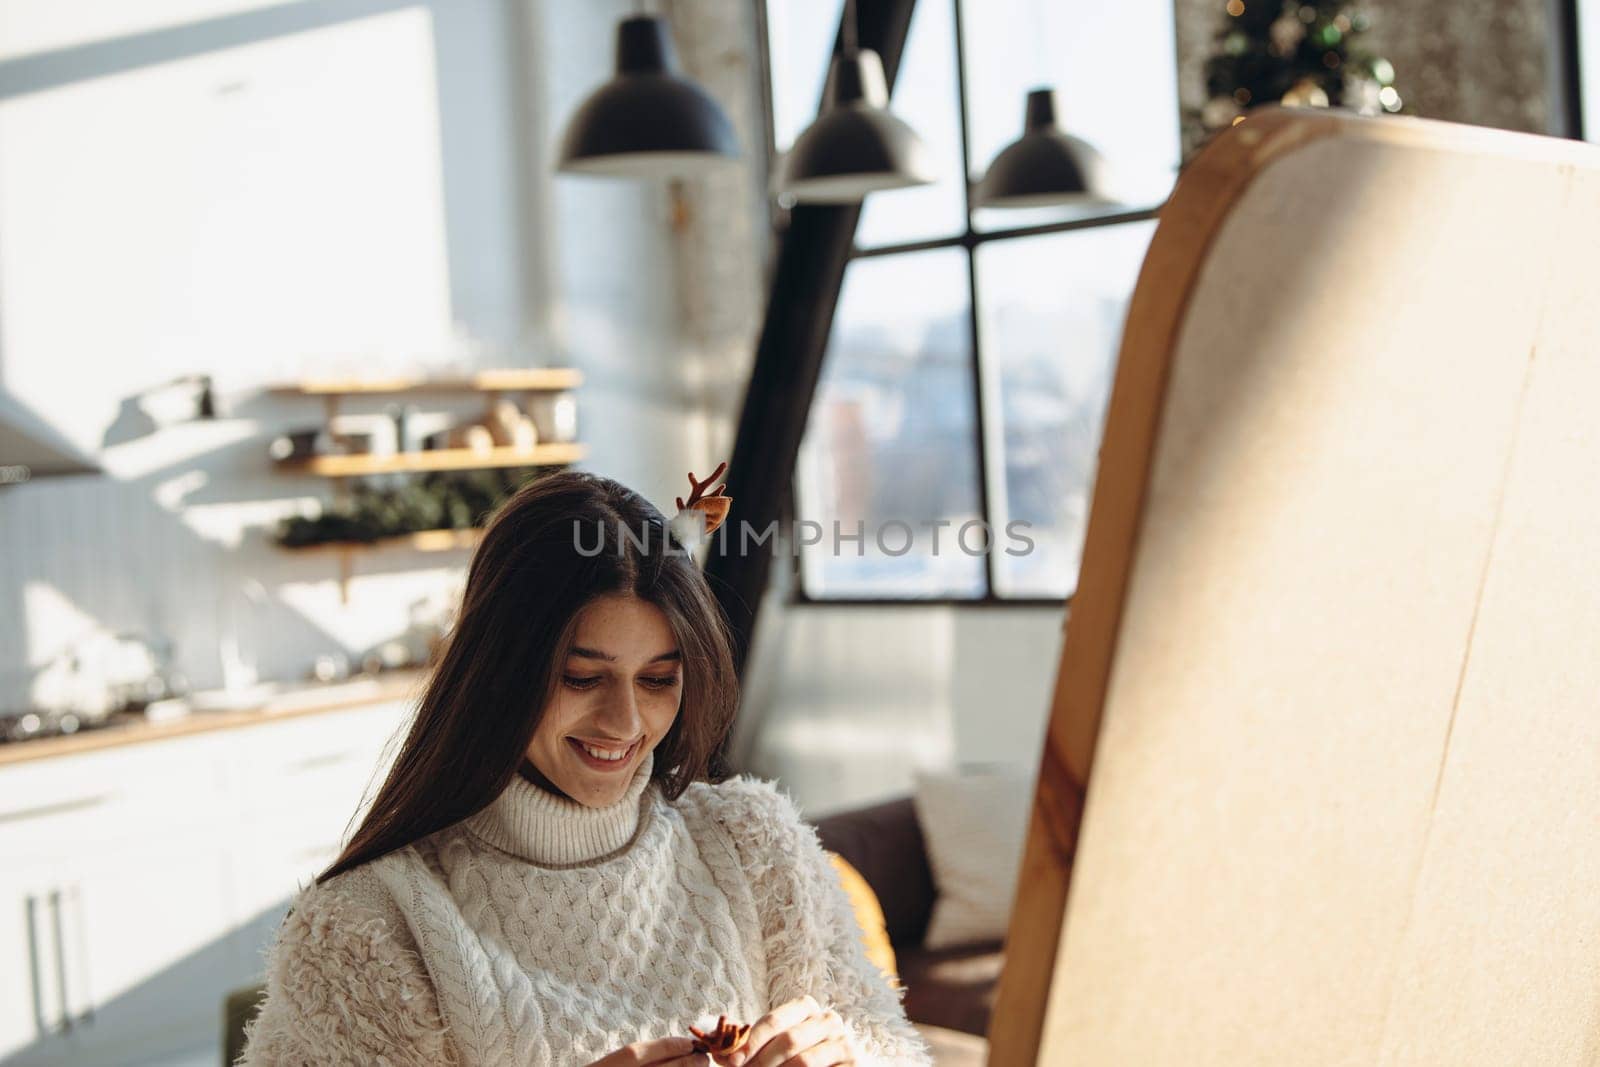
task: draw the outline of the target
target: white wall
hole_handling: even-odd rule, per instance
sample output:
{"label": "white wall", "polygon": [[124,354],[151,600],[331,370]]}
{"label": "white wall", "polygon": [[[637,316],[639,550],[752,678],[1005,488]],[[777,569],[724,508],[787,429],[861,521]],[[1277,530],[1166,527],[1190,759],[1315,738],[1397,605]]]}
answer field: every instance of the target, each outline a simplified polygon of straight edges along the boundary
{"label": "white wall", "polygon": [[1012,764],[1033,771],[1041,749],[1062,638],[1063,612],[1044,608],[805,606],[765,612],[738,749],[750,772],[780,779],[810,817],[910,793],[915,769],[974,764]]}
{"label": "white wall", "polygon": [[549,310],[555,346],[573,363],[583,366],[587,377],[580,416],[591,455],[586,467],[617,478],[660,504],[687,489],[683,473],[690,463],[686,451],[693,432],[683,412],[681,322],[675,295],[669,194],[665,184],[552,174],[563,121],[611,71],[616,22],[637,8],[624,0],[538,0],[529,4],[534,41],[530,56],[531,95],[543,104],[545,161],[531,178],[542,185],[544,232],[534,238],[553,261],[562,284]]}
{"label": "white wall", "polygon": [[[311,0],[282,6],[226,0],[74,5],[72,16],[39,0],[0,0],[0,387],[104,464],[106,476],[36,482],[0,492],[0,709],[25,705],[37,670],[89,635],[118,631],[161,632],[177,641],[180,667],[197,686],[301,675],[318,652],[360,652],[404,629],[411,604],[446,592],[464,558],[388,556],[361,561],[348,605],[340,604],[332,559],[279,552],[266,538],[276,520],[330,494],[323,480],[281,477],[268,466],[264,445],[274,433],[320,420],[319,404],[262,396],[261,387],[307,374],[547,363],[580,365],[594,382],[580,397],[580,432],[593,448],[592,466],[670,497],[686,432],[663,412],[655,384],[671,377],[677,327],[663,189],[551,179],[549,148],[577,97],[609,75],[615,4],[550,0]],[[215,376],[224,418],[156,425],[139,394],[176,376],[199,372]]]}

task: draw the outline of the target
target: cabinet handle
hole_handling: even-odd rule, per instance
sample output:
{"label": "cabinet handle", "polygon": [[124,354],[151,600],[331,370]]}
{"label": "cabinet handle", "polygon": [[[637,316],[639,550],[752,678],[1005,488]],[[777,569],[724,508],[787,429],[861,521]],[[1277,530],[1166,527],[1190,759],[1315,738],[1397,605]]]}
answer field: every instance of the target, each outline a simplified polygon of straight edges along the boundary
{"label": "cabinet handle", "polygon": [[66,967],[63,924],[61,910],[61,892],[59,888],[53,888],[48,895],[48,903],[51,914],[51,921],[57,968],[57,981],[60,1012],[59,1032],[65,1033],[72,1029],[74,1021],[71,1015],[69,1005],[68,979]]}
{"label": "cabinet handle", "polygon": [[66,812],[91,808],[105,804],[110,798],[112,794],[100,794],[26,808],[0,812],[0,823],[20,822]]}
{"label": "cabinet handle", "polygon": [[324,767],[336,765],[352,761],[358,755],[354,750],[309,757],[286,765],[285,771],[290,774],[298,774]]}
{"label": "cabinet handle", "polygon": [[29,893],[25,903],[31,984],[31,998],[36,1031],[40,1035],[46,1035],[56,1031],[60,1017],[65,1011],[57,1011],[55,1018],[47,1015],[45,987],[46,983],[43,971],[44,949],[43,938],[40,932],[41,902],[38,896]]}

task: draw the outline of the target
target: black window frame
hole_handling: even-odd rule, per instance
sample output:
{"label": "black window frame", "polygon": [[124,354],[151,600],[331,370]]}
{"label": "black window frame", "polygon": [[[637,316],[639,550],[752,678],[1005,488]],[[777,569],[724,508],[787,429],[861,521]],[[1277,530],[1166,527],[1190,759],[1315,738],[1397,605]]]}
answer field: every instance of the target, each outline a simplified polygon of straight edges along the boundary
{"label": "black window frame", "polygon": [[[1156,218],[1162,205],[1032,225],[980,230],[975,228],[965,45],[962,17],[964,5],[982,0],[913,0],[913,18],[918,4],[949,3],[954,20],[954,58],[957,95],[956,107],[963,171],[963,229],[947,237],[866,247],[853,241],[845,265],[847,285],[849,265],[858,260],[952,248],[964,249],[967,265],[969,304],[967,314],[974,410],[973,429],[981,519],[992,529],[992,498],[988,478],[990,446],[984,421],[983,382],[984,353],[980,327],[976,262],[977,250],[985,244],[1146,221]],[[790,590],[785,603],[796,606],[838,607],[843,606],[877,607],[944,606],[1060,608],[1071,604],[1072,594],[1060,597],[996,595],[993,552],[983,553],[984,592],[982,596],[812,596],[806,593],[801,552],[792,553],[789,572]],[[771,78],[771,36],[766,17],[766,0],[756,3],[762,52],[759,65],[765,109],[765,144],[769,168],[777,158]],[[774,232],[779,234],[787,224],[787,211],[773,195],[768,197]],[[797,482],[791,477],[786,501],[789,517],[802,517]],[[1175,114],[1181,114],[1177,97],[1171,102]]]}

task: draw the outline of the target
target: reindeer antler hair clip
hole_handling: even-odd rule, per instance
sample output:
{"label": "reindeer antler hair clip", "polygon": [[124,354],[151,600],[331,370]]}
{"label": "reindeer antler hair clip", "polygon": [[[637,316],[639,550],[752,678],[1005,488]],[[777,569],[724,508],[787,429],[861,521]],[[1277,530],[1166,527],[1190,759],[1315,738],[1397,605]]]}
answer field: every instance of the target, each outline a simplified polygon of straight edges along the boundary
{"label": "reindeer antler hair clip", "polygon": [[687,502],[681,496],[674,499],[679,512],[673,521],[674,527],[680,531],[680,540],[684,540],[686,520],[694,520],[697,528],[700,517],[690,514],[697,511],[703,515],[704,527],[689,534],[689,540],[708,538],[726,519],[733,499],[726,494],[726,485],[720,485],[708,494],[705,490],[723,474],[728,464],[724,460],[705,480],[697,480],[691,471],[688,475],[692,490]]}

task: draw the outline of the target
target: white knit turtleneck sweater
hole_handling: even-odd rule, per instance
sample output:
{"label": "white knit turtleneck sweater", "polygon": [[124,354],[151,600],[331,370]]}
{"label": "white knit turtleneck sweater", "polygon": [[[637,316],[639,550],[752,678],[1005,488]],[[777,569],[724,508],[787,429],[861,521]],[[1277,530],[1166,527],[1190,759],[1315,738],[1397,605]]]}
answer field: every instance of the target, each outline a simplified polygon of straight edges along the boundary
{"label": "white knit turtleneck sweater", "polygon": [[250,1030],[245,1067],[321,1064],[504,1067],[585,1065],[635,1040],[687,1034],[689,1025],[714,1026],[719,1015],[750,1024],[776,1005],[807,994],[841,1013],[858,1063],[875,1067],[929,1067],[928,1047],[906,1019],[898,992],[868,960],[847,898],[813,830],[775,783],[741,776],[716,785],[695,782],[674,802],[650,778],[654,753],[647,753],[621,800],[593,809],[516,778],[488,808],[421,841],[300,892],[269,953],[266,1002]]}

